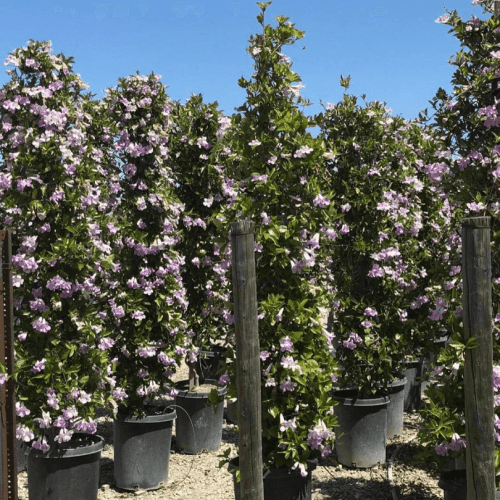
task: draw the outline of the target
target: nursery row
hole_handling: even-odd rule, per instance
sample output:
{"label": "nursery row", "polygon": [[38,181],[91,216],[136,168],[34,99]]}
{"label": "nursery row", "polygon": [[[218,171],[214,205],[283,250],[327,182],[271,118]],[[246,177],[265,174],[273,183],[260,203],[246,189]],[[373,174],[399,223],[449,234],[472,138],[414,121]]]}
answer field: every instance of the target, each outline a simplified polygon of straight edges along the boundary
{"label": "nursery row", "polygon": [[[72,69],[73,58],[52,54],[50,42],[31,40],[6,58],[11,80],[0,89],[0,224],[13,233],[13,264],[15,368],[10,374],[0,359],[1,394],[16,390],[17,437],[45,455],[73,446],[79,433],[96,434],[96,410],[106,407],[116,419],[146,419],[156,399],[181,393],[171,380],[183,359],[191,369],[185,390],[192,395],[200,391],[196,367],[200,353],[221,345],[225,353],[207,402],[216,409],[223,390],[236,397],[235,343],[233,329],[231,222],[247,220],[255,223],[255,250],[260,351],[263,461],[265,469],[293,469],[306,476],[309,461],[332,454],[341,401],[331,395],[337,385],[359,401],[386,397],[410,363],[430,356],[444,332],[452,341],[432,369],[440,383],[429,385],[425,424],[420,436],[430,462],[464,455],[465,427],[463,385],[465,344],[462,317],[462,220],[477,215],[490,217],[494,339],[500,320],[500,166],[496,130],[498,118],[500,18],[463,22],[455,11],[437,21],[449,25],[469,52],[462,51],[455,57],[454,97],[440,88],[431,102],[436,112],[433,125],[422,114],[416,122],[390,116],[377,100],[360,107],[357,97],[345,93],[339,104],[326,104],[321,114],[307,117],[299,77],[283,50],[305,36],[284,16],[277,16],[274,26],[264,22],[268,3],[260,3],[257,19],[263,30],[250,38],[248,50],[254,61],[253,76],[238,81],[248,98],[230,118],[195,94],[184,103],[170,101],[158,74],[122,77],[101,101],[83,91],[88,87]],[[324,308],[332,312],[326,329],[321,317]],[[492,0],[475,2],[492,13]],[[350,78],[341,77],[340,84],[347,92]],[[315,138],[307,130],[316,125],[320,131]],[[500,373],[494,372],[494,389],[500,384]],[[495,364],[500,355],[494,342]]]}

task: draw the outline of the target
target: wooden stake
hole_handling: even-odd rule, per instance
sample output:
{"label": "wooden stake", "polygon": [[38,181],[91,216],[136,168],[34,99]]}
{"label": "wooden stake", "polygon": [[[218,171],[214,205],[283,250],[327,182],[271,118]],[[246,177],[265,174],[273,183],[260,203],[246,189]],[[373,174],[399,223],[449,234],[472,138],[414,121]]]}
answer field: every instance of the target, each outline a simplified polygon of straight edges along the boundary
{"label": "wooden stake", "polygon": [[242,221],[231,224],[234,308],[234,319],[236,338],[236,357],[239,437],[239,462],[241,474],[241,500],[264,500],[262,448],[261,397],[260,349],[258,333],[258,316],[256,278],[254,250],[254,222]]}
{"label": "wooden stake", "polygon": [[477,348],[465,350],[465,403],[466,437],[467,495],[468,500],[495,500],[495,469],[494,450],[495,446],[494,429],[493,355],[492,330],[492,295],[491,272],[490,216],[464,219],[462,229],[463,316],[465,342],[471,337],[475,337],[478,344]]}
{"label": "wooden stake", "polygon": [[[15,433],[16,424],[15,401],[15,388],[14,381],[11,377],[6,383],[0,386],[0,480],[0,500],[18,500],[17,475],[17,443]],[[11,264],[11,230],[0,230],[0,361],[6,365],[7,374],[12,374],[14,370],[13,322],[13,298]]]}

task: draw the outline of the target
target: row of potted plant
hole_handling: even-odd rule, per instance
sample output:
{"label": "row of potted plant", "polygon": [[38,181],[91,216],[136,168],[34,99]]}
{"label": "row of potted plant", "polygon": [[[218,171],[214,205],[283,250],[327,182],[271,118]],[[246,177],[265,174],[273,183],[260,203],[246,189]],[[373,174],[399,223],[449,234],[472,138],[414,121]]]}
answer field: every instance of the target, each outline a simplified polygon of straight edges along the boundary
{"label": "row of potted plant", "polygon": [[[201,350],[231,332],[232,308],[228,272],[231,257],[228,236],[231,221],[246,218],[257,221],[256,245],[261,342],[264,461],[266,468],[292,467],[307,475],[308,459],[331,454],[337,422],[330,393],[334,383],[355,385],[358,397],[379,394],[394,382],[408,353],[429,351],[445,314],[458,299],[458,197],[444,180],[451,158],[435,129],[388,117],[379,102],[356,110],[356,98],[350,97],[311,120],[301,111],[300,80],[282,49],[304,36],[283,16],[278,16],[276,29],[263,22],[268,3],[261,3],[258,19],[264,32],[251,38],[249,50],[255,61],[255,75],[238,83],[247,90],[247,101],[230,120],[195,96],[183,106],[169,101],[157,75],[124,78],[99,104],[81,92],[84,83],[71,72],[71,59],[50,55],[50,44],[35,42],[14,52],[8,60],[20,69],[1,93],[4,171],[1,176],[3,222],[16,230],[18,241],[15,251],[17,336],[18,436],[43,451],[68,441],[74,431],[95,432],[95,408],[115,405],[123,416],[144,417],[145,404],[165,395],[176,396],[170,379],[183,356],[193,363]],[[234,350],[229,347],[221,379],[235,395]],[[320,307],[335,307],[334,331],[322,328]],[[329,352],[336,336],[337,360],[346,369],[343,376]],[[475,182],[469,192],[478,196],[474,177],[455,183],[460,187]],[[452,278],[443,284],[437,270],[441,265]],[[322,131],[316,139],[305,129],[318,124]],[[458,160],[454,180],[467,170]],[[468,209],[479,209],[481,199]],[[80,376],[81,366],[91,375]],[[347,90],[348,78],[340,81]]]}

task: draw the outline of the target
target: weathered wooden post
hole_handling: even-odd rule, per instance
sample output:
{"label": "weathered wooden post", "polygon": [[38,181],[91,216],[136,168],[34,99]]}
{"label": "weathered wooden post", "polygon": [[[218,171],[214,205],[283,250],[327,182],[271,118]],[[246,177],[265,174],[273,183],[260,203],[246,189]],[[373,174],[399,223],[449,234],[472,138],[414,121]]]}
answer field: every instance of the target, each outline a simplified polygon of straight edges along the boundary
{"label": "weathered wooden post", "polygon": [[462,229],[463,317],[465,342],[471,337],[475,337],[478,344],[477,348],[465,350],[465,404],[466,436],[467,500],[495,500],[494,415],[493,365],[492,320],[492,296],[491,273],[490,217],[475,217],[464,219]]}
{"label": "weathered wooden post", "polygon": [[[15,433],[16,422],[14,380],[10,378],[6,383],[0,386],[0,480],[0,500],[18,500],[17,475],[17,445]],[[0,230],[0,237],[0,362],[6,365],[8,374],[12,373],[14,369],[13,324],[13,299],[11,265],[11,230]]]}
{"label": "weathered wooden post", "polygon": [[264,500],[262,450],[261,397],[260,349],[258,333],[258,315],[254,244],[254,223],[247,221],[231,223],[234,308],[234,319],[236,338],[236,359],[239,433],[239,462],[241,474],[241,500]]}

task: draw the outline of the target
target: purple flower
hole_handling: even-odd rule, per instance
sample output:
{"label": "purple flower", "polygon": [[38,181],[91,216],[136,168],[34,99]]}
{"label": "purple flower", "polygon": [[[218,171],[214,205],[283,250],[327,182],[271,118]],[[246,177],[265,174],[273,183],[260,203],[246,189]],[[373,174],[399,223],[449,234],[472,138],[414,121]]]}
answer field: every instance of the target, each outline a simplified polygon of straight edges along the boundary
{"label": "purple flower", "polygon": [[32,323],[33,328],[39,332],[44,333],[45,333],[51,330],[51,328],[48,322],[43,318],[39,318]]}
{"label": "purple flower", "polygon": [[34,448],[39,450],[43,452],[48,451],[50,448],[50,444],[49,446],[45,437],[39,436],[38,440],[34,441],[32,445],[33,447]]}
{"label": "purple flower", "polygon": [[224,374],[220,376],[219,380],[219,384],[222,385],[228,384],[230,381],[230,377],[226,374]]}
{"label": "purple flower", "polygon": [[55,421],[54,420],[53,426],[56,427],[62,428],[66,428],[68,424],[67,420],[65,419],[63,415],[59,415]]}
{"label": "purple flower", "polygon": [[27,427],[23,425],[19,424],[17,424],[16,429],[16,439],[26,442],[28,442],[34,439],[34,433]]}
{"label": "purple flower", "polygon": [[45,364],[46,360],[44,357],[42,360],[38,361],[37,360],[31,369],[32,374],[33,373],[38,373],[43,370],[45,369]]}
{"label": "purple flower", "polygon": [[318,207],[323,208],[329,205],[330,204],[330,200],[326,197],[325,197],[320,194],[319,194],[314,198],[313,203],[313,205]]}
{"label": "purple flower", "polygon": [[91,395],[82,390],[81,392],[80,390],[80,397],[79,395],[78,400],[81,404],[85,404],[90,402],[91,400]]}
{"label": "purple flower", "polygon": [[106,337],[102,339],[101,339],[98,345],[98,349],[104,351],[110,348],[114,345],[115,341],[112,338]]}
{"label": "purple flower", "polygon": [[70,420],[77,417],[78,415],[78,411],[77,411],[75,406],[70,407],[70,408],[63,410],[63,415],[64,419],[69,421]]}
{"label": "purple flower", "polygon": [[364,312],[364,315],[367,316],[377,316],[378,314],[377,310],[369,307],[367,307]]}
{"label": "purple flower", "polygon": [[343,346],[350,349],[354,349],[356,346],[356,344],[350,340],[346,340],[348,341],[343,341]]}
{"label": "purple flower", "polygon": [[260,357],[261,361],[265,361],[270,355],[271,354],[267,351],[265,350],[260,353]]}
{"label": "purple flower", "polygon": [[435,452],[440,455],[445,456],[447,452],[447,447],[445,444],[435,445]]}
{"label": "purple flower", "polygon": [[494,390],[495,392],[499,390],[500,388],[500,366],[494,366],[493,369],[493,384]]}
{"label": "purple flower", "polygon": [[58,400],[53,389],[48,389],[46,395],[47,393],[47,405],[55,409],[59,409],[59,407]]}
{"label": "purple flower", "polygon": [[16,402],[16,409],[15,407],[16,414],[17,416],[22,417],[26,416],[30,414],[30,410],[23,405],[19,402]]}
{"label": "purple flower", "polygon": [[285,351],[292,352],[293,352],[293,344],[291,340],[287,335],[286,337],[280,340],[280,348],[281,352],[287,352]]}
{"label": "purple flower", "polygon": [[284,368],[293,370],[297,370],[302,373],[302,371],[298,363],[290,356],[284,356],[281,361],[281,364]]}
{"label": "purple flower", "polygon": [[146,315],[141,311],[134,311],[136,312],[132,313],[132,317],[133,319],[142,320],[146,318]]}
{"label": "purple flower", "polygon": [[465,439],[461,438],[460,437],[457,433],[453,433],[452,439],[451,443],[447,445],[447,448],[453,451],[457,451],[461,449],[462,447],[466,449],[466,443]]}
{"label": "purple flower", "polygon": [[366,320],[364,320],[361,324],[363,327],[367,329],[372,327],[373,325],[370,321]]}
{"label": "purple flower", "polygon": [[4,384],[5,384],[5,383],[7,379],[7,374],[0,374],[0,386]]}
{"label": "purple flower", "polygon": [[292,429],[290,430],[294,431],[297,429],[296,421],[296,417],[290,420],[285,420],[282,414],[280,414],[280,432],[284,432],[288,429]]}
{"label": "purple flower", "polygon": [[293,391],[298,384],[291,381],[290,377],[286,377],[288,378],[283,382],[280,385],[280,389],[284,392],[289,391]]}
{"label": "purple flower", "polygon": [[156,355],[156,349],[154,346],[150,346],[145,348],[140,348],[137,350],[137,354],[141,357],[145,358],[150,357],[152,357]]}
{"label": "purple flower", "polygon": [[309,153],[313,151],[313,148],[311,148],[307,146],[303,146],[293,154],[294,158],[303,158]]}
{"label": "purple flower", "polygon": [[119,307],[112,306],[111,310],[115,318],[119,319],[125,316],[125,312],[122,306],[117,306]]}
{"label": "purple flower", "polygon": [[73,432],[72,430],[68,430],[63,428],[64,429],[61,429],[58,436],[57,435],[55,439],[60,445],[61,443],[70,441],[72,436]]}
{"label": "purple flower", "polygon": [[283,318],[282,313],[283,315],[284,308],[281,308],[277,314],[276,315],[276,322],[281,322]]}
{"label": "purple flower", "polygon": [[40,428],[49,428],[52,422],[49,411],[48,413],[42,410],[42,418],[38,418],[34,419],[38,422]]}
{"label": "purple flower", "polygon": [[227,324],[233,324],[234,320],[234,317],[229,310],[224,310],[222,314]]}

